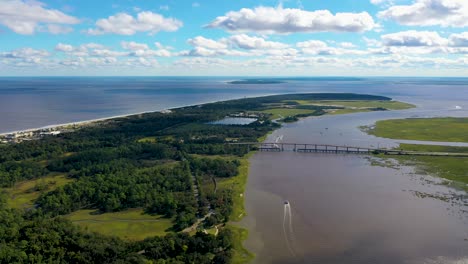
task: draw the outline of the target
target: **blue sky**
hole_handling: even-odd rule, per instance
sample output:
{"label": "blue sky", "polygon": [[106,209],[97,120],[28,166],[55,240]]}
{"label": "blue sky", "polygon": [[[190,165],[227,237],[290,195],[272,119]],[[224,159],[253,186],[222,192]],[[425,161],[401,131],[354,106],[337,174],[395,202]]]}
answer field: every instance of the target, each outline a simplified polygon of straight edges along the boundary
{"label": "blue sky", "polygon": [[25,75],[143,75],[147,76],[194,75],[320,76],[324,75],[393,76],[468,76],[468,0],[325,0],[254,1],[248,0],[225,1],[153,0],[41,0],[0,0],[0,75],[8,76]]}

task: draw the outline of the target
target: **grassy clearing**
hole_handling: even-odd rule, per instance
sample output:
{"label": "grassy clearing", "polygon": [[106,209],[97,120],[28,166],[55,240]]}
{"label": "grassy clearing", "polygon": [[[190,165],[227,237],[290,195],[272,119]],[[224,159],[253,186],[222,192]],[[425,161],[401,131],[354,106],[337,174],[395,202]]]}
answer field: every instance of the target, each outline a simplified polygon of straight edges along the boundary
{"label": "grassy clearing", "polygon": [[34,204],[34,202],[42,193],[51,191],[74,180],[69,178],[64,174],[53,173],[48,176],[32,180],[17,183],[14,187],[6,189],[8,199],[7,204],[8,202],[9,207],[21,209],[22,208],[31,208]]}
{"label": "grassy clearing", "polygon": [[146,137],[136,140],[140,143],[155,143],[157,142],[157,138],[155,137]]}
{"label": "grassy clearing", "polygon": [[243,247],[242,242],[248,238],[248,231],[247,229],[232,225],[227,225],[226,229],[228,227],[231,231],[232,229],[233,237],[233,243],[234,253],[232,259],[232,263],[235,264],[247,263],[254,259],[255,255]]}
{"label": "grassy clearing", "polygon": [[274,108],[272,109],[268,109],[261,112],[273,115],[269,118],[272,119],[272,120],[281,118],[303,114],[310,114],[314,113],[314,110],[305,109],[285,108]]}
{"label": "grassy clearing", "polygon": [[415,106],[411,104],[395,101],[375,101],[369,100],[347,101],[329,101],[325,100],[323,101],[301,100],[295,101],[302,105],[315,105],[336,106],[356,108],[384,108],[390,110],[400,110],[414,108]]}
{"label": "grassy clearing", "polygon": [[73,213],[66,216],[66,218],[90,231],[97,232],[106,235],[110,235],[117,236],[124,239],[131,240],[142,240],[148,237],[165,235],[167,230],[172,227],[171,219],[163,218],[160,216],[153,216],[145,214],[142,209],[133,209],[114,213],[94,214],[95,210],[81,210]]}
{"label": "grassy clearing", "polygon": [[399,119],[378,121],[373,129],[371,129],[367,132],[373,135],[386,138],[400,139],[417,140],[453,142],[468,142],[468,118],[412,118],[408,119]]}

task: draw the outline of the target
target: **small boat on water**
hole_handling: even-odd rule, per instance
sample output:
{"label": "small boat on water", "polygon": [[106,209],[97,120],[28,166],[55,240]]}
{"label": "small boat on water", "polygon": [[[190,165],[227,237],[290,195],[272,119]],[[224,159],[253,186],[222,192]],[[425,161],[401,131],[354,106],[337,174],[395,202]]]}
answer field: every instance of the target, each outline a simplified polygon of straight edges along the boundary
{"label": "small boat on water", "polygon": [[285,205],[289,205],[289,201],[287,200],[285,200],[284,203]]}

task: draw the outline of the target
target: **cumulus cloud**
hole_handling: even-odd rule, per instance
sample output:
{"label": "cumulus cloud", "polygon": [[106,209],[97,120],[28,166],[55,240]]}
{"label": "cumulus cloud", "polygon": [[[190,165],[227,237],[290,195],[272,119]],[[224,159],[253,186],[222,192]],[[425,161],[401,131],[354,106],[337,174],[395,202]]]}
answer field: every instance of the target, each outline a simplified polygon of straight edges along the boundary
{"label": "cumulus cloud", "polygon": [[116,15],[103,19],[99,19],[96,23],[96,28],[87,30],[86,32],[91,35],[110,34],[129,35],[133,35],[139,32],[148,32],[151,36],[161,31],[174,32],[184,25],[181,21],[173,18],[166,18],[159,14],[148,11],[138,13],[136,17],[134,17],[125,13],[117,13]]}
{"label": "cumulus cloud", "polygon": [[49,52],[45,50],[39,50],[31,48],[22,48],[11,51],[7,52],[0,52],[0,58],[4,58],[0,61],[4,64],[16,67],[25,67],[36,66],[40,64],[44,64],[47,58],[51,56]]}
{"label": "cumulus cloud", "polygon": [[458,47],[468,47],[468,32],[462,32],[464,33],[456,34],[452,34],[449,38],[449,42],[451,46]]}
{"label": "cumulus cloud", "polygon": [[187,42],[191,45],[196,47],[200,47],[210,49],[224,49],[228,48],[228,46],[225,39],[218,41],[206,38],[202,36],[197,36],[197,37],[190,39]]}
{"label": "cumulus cloud", "polygon": [[354,43],[348,42],[341,42],[339,45],[344,48],[356,48],[356,45],[352,44]]}
{"label": "cumulus cloud", "polygon": [[55,51],[62,52],[66,53],[71,56],[82,57],[93,56],[90,54],[90,50],[96,50],[94,49],[101,50],[106,50],[107,48],[103,45],[95,43],[90,43],[82,44],[78,46],[73,46],[69,44],[59,43],[55,46]]}
{"label": "cumulus cloud", "polygon": [[45,50],[39,50],[31,48],[20,48],[22,49],[18,49],[8,52],[4,52],[0,53],[0,57],[9,58],[25,58],[42,57],[46,57],[51,56],[49,52]]}
{"label": "cumulus cloud", "polygon": [[276,54],[287,56],[298,53],[295,49],[291,49],[288,44],[266,40],[260,37],[251,36],[244,34],[240,34],[238,35],[234,35],[216,40],[210,39],[200,36],[188,40],[187,42],[194,47],[192,50],[179,52],[179,56],[198,56],[202,57],[221,56],[256,56]]}
{"label": "cumulus cloud", "polygon": [[378,13],[378,17],[393,20],[403,25],[414,26],[431,26],[438,25],[446,27],[463,27],[468,26],[468,1],[464,0],[417,0],[410,5],[396,5]]}
{"label": "cumulus cloud", "polygon": [[68,26],[64,26],[55,24],[50,24],[46,26],[48,31],[49,32],[53,34],[64,34],[71,33],[73,30],[73,28]]}
{"label": "cumulus cloud", "polygon": [[28,35],[35,33],[41,26],[46,25],[45,29],[52,34],[57,34],[68,33],[74,29],[60,25],[65,25],[77,24],[80,22],[77,18],[65,14],[58,10],[45,8],[45,5],[40,2],[34,1],[12,0],[2,0],[0,6],[0,24],[4,25],[16,33]]}
{"label": "cumulus cloud", "polygon": [[245,49],[280,49],[287,48],[289,45],[280,42],[266,41],[265,39],[258,37],[249,36],[245,34],[239,34],[241,35],[236,35],[229,37],[229,41],[234,45],[240,48]]}
{"label": "cumulus cloud", "polygon": [[218,17],[206,26],[209,28],[221,28],[233,32],[255,32],[269,34],[277,33],[278,34],[286,34],[298,32],[362,32],[372,30],[378,26],[367,12],[355,13],[339,13],[333,14],[327,10],[307,11],[299,9],[284,8],[280,6],[276,7],[277,8],[261,6],[253,9],[245,8],[238,11],[233,11],[229,12],[223,16]]}
{"label": "cumulus cloud", "polygon": [[74,50],[74,47],[73,46],[68,44],[58,43],[55,48],[56,51],[66,52],[70,52]]}
{"label": "cumulus cloud", "polygon": [[[355,49],[348,49],[355,46],[350,43],[345,44],[346,48],[342,48],[332,47],[328,46],[328,44],[322,41],[316,40],[308,40],[310,41],[298,42],[296,45],[299,49],[300,47],[303,54],[312,55],[362,55],[366,54],[366,51],[359,50]],[[348,45],[351,44],[352,46]]]}
{"label": "cumulus cloud", "polygon": [[147,44],[132,42],[134,41],[128,42],[125,41],[121,42],[122,49],[123,48],[127,50],[134,50],[132,51],[139,50],[145,50],[149,49],[148,45]]}
{"label": "cumulus cloud", "polygon": [[446,46],[448,42],[447,43],[447,39],[441,37],[437,32],[425,31],[421,31],[409,30],[411,31],[406,31],[389,34],[383,35],[381,37],[382,41],[385,46],[407,46],[411,47],[426,46]]}
{"label": "cumulus cloud", "polygon": [[92,56],[97,57],[113,57],[126,56],[130,53],[126,52],[116,51],[108,49],[95,49],[90,52],[91,57]]}
{"label": "cumulus cloud", "polygon": [[145,50],[141,49],[139,50],[135,50],[129,53],[128,56],[143,57],[168,57],[172,56],[172,53],[169,51],[164,49],[156,50],[147,49]]}

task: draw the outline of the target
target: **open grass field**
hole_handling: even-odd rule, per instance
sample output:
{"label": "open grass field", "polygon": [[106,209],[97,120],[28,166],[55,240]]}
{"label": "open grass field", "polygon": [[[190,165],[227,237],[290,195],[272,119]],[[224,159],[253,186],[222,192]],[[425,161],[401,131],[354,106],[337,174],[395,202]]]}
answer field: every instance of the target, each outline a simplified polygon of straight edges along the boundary
{"label": "open grass field", "polygon": [[305,109],[285,108],[275,108],[271,109],[268,109],[261,112],[273,115],[269,118],[273,120],[290,116],[293,116],[301,114],[310,114],[314,113],[314,110]]}
{"label": "open grass field", "polygon": [[322,101],[300,100],[295,101],[302,105],[318,105],[335,106],[339,106],[353,108],[385,108],[389,110],[400,110],[414,108],[415,106],[411,104],[395,101],[375,101],[369,100],[347,101],[328,101],[326,100]]}
{"label": "open grass field", "polygon": [[172,227],[171,219],[163,218],[160,216],[154,216],[143,214],[143,209],[133,209],[114,213],[93,214],[97,210],[81,210],[68,215],[65,217],[75,223],[91,231],[107,235],[117,236],[124,239],[133,240],[142,240],[148,237],[165,235],[168,229]]}
{"label": "open grass field", "polygon": [[15,208],[19,209],[24,208],[30,208],[34,205],[34,201],[42,194],[40,193],[51,191],[74,180],[69,178],[65,174],[61,174],[55,173],[48,176],[32,180],[17,183],[14,187],[6,189],[8,200],[8,204],[11,208]]}
{"label": "open grass field", "polygon": [[468,142],[468,118],[411,118],[409,119],[399,119],[378,121],[373,129],[369,130],[368,133],[380,137],[397,139],[418,140],[434,141],[453,142]]}
{"label": "open grass field", "polygon": [[139,139],[138,142],[143,143],[155,143],[157,142],[157,138],[155,137],[146,137]]}

